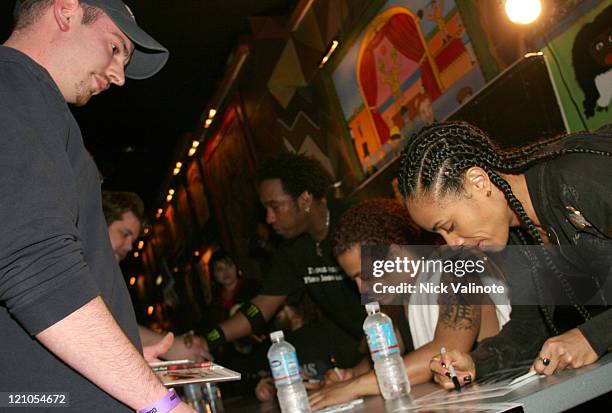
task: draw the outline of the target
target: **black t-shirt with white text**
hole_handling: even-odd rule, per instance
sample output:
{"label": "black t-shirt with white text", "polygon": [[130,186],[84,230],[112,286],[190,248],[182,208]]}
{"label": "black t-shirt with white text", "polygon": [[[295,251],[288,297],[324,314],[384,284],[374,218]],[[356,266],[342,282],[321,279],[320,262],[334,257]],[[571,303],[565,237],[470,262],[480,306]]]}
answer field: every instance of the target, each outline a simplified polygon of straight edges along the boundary
{"label": "black t-shirt with white text", "polygon": [[317,254],[316,244],[309,234],[303,234],[294,239],[285,242],[277,251],[273,258],[270,272],[264,277],[264,285],[260,294],[265,295],[284,295],[293,297],[300,296],[306,289],[328,318],[355,338],[359,339],[363,336],[362,325],[365,318],[365,312],[360,303],[360,298],[355,284],[347,277],[332,255],[331,234],[339,217],[349,206],[346,202],[332,199],[327,202],[330,213],[330,227],[326,238],[320,242],[321,256]]}

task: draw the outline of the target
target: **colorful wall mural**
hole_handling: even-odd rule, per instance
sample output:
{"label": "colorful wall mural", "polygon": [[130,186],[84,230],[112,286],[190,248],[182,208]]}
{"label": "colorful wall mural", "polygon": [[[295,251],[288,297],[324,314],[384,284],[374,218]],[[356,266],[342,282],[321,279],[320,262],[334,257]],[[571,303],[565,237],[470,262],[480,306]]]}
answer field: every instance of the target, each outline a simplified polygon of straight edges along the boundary
{"label": "colorful wall mural", "polygon": [[558,92],[560,104],[564,110],[568,131],[595,130],[605,124],[612,122],[612,110],[609,105],[612,95],[612,1],[586,2],[585,7],[595,3],[591,10],[585,13],[579,9],[576,14],[580,17],[573,21],[566,30],[563,26],[558,30],[562,33],[553,38],[543,50],[548,62],[554,83]]}
{"label": "colorful wall mural", "polygon": [[471,42],[455,2],[450,0],[389,0],[353,44],[332,73],[332,79],[360,161],[364,172],[370,173],[387,163],[402,149],[411,133],[426,125],[445,118],[472,95],[484,86],[485,80],[475,57]]}

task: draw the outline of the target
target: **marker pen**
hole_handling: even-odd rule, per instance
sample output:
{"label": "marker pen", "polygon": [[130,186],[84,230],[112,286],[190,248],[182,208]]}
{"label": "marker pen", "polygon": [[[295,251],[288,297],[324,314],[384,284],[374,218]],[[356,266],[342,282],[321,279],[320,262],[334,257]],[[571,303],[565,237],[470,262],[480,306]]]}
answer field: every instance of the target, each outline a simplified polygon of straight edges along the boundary
{"label": "marker pen", "polygon": [[[459,392],[461,391],[461,388],[460,383],[455,370],[452,364],[448,362],[447,368],[449,372],[450,376],[451,379],[455,387],[455,390]],[[441,354],[446,354],[446,348],[442,347],[440,351]]]}

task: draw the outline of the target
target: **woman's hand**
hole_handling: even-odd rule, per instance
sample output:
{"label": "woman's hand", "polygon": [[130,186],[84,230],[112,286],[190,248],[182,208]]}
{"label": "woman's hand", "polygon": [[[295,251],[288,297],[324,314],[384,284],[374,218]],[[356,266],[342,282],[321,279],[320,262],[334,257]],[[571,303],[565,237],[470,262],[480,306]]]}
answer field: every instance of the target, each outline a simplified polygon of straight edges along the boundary
{"label": "woman's hand", "polygon": [[354,370],[351,368],[344,369],[340,368],[329,368],[325,374],[324,381],[325,385],[329,385],[350,380],[352,380],[355,376]]}
{"label": "woman's hand", "polygon": [[579,329],[575,328],[561,335],[553,337],[547,340],[540,351],[539,356],[533,363],[532,368],[540,374],[551,375],[556,371],[564,370],[570,368],[578,368],[593,363],[599,358],[589,343]]}
{"label": "woman's hand", "polygon": [[355,380],[348,380],[346,381],[326,384],[325,387],[320,390],[314,392],[309,395],[309,400],[312,411],[320,410],[326,407],[350,401],[359,397],[358,390],[358,386],[356,386]]}
{"label": "woman's hand", "polygon": [[276,395],[276,390],[274,386],[273,379],[270,377],[263,377],[258,383],[255,389],[255,393],[258,400],[262,402],[270,400]]}
{"label": "woman's hand", "polygon": [[451,363],[454,368],[461,385],[466,385],[472,382],[476,374],[474,362],[469,354],[457,350],[453,350],[443,354],[439,354],[433,357],[430,362],[430,369],[434,375],[434,380],[440,385],[446,389],[453,389],[454,385],[450,377],[449,369],[447,368]]}

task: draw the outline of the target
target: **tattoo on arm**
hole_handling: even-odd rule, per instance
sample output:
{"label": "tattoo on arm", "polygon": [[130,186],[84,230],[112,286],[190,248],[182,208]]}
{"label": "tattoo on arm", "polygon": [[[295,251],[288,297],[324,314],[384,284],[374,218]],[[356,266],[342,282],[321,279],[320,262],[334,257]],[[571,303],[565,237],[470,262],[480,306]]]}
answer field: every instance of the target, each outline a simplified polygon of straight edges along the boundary
{"label": "tattoo on arm", "polygon": [[468,304],[459,299],[456,295],[452,294],[440,295],[439,308],[439,321],[444,325],[454,330],[478,330],[480,326],[481,312],[481,306]]}

